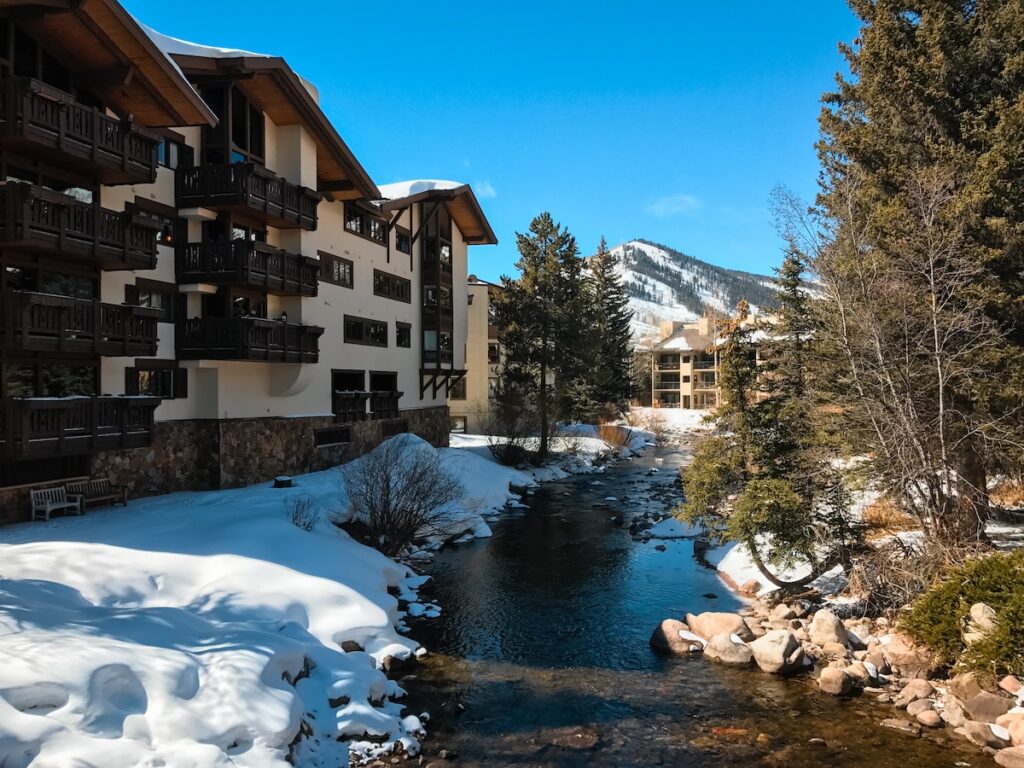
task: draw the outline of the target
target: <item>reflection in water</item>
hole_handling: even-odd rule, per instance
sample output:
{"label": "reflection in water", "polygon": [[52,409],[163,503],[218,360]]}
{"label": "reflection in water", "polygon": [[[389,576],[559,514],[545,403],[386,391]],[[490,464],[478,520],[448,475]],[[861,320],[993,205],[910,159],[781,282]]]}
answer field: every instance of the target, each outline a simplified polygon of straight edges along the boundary
{"label": "reflection in water", "polygon": [[[700,658],[664,658],[648,647],[650,633],[662,618],[707,610],[735,610],[740,603],[694,558],[693,541],[637,542],[624,530],[633,514],[669,507],[677,499],[671,469],[681,457],[663,450],[600,475],[581,476],[546,486],[529,499],[529,509],[507,513],[494,527],[494,537],[443,551],[427,570],[434,578],[431,597],[445,608],[440,619],[414,624],[413,634],[431,651],[415,680],[406,682],[412,711],[432,711],[427,753],[443,747],[458,753],[457,765],[468,766],[858,766],[914,768],[992,764],[969,747],[939,735],[919,740],[877,727],[877,722],[893,713],[866,700],[840,701],[807,690],[813,683],[718,667]],[[646,475],[652,466],[663,466],[664,472]]]}

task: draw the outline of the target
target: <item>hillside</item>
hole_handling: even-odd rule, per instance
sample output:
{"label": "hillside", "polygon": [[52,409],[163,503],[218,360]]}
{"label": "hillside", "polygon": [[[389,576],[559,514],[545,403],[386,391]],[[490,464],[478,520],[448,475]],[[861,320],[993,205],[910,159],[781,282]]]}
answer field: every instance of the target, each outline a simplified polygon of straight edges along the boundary
{"label": "hillside", "polygon": [[635,314],[633,326],[635,337],[657,336],[659,324],[664,321],[693,321],[708,311],[726,312],[732,310],[741,299],[746,299],[754,308],[770,308],[774,302],[773,279],[766,276],[724,268],[700,260],[671,248],[640,239],[635,239],[610,249],[619,257],[621,274],[630,296],[630,302]]}

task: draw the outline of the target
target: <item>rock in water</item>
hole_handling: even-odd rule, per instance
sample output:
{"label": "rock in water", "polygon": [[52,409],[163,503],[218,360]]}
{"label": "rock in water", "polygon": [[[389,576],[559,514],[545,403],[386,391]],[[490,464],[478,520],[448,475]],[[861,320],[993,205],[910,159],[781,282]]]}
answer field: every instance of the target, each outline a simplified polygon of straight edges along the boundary
{"label": "rock in water", "polygon": [[921,727],[918,723],[898,718],[889,718],[881,722],[880,726],[905,732],[915,736],[919,736],[921,732]]}
{"label": "rock in water", "polygon": [[917,714],[916,717],[917,721],[923,725],[930,728],[937,728],[941,726],[943,721],[937,712],[932,709],[929,709]]}
{"label": "rock in water", "polygon": [[1010,710],[1014,700],[985,691],[981,691],[965,702],[964,707],[970,719],[987,723],[995,723],[997,718]]}
{"label": "rock in water", "polygon": [[905,708],[911,703],[920,699],[925,699],[931,696],[934,692],[934,688],[928,680],[918,679],[914,679],[907,684],[894,699],[894,704],[898,707]]}
{"label": "rock in water", "polygon": [[844,645],[848,644],[848,633],[841,621],[832,611],[823,609],[815,613],[810,625],[809,632],[812,642],[823,647],[830,642]]}
{"label": "rock in water", "polygon": [[842,670],[834,667],[825,667],[821,672],[818,682],[820,690],[826,693],[836,696],[842,696],[850,694],[854,688],[854,684],[853,679]]}
{"label": "rock in water", "polygon": [[787,674],[797,671],[802,668],[804,660],[804,653],[801,644],[790,630],[773,630],[768,632],[762,637],[747,644],[750,649],[759,668],[765,672],[775,674]]}
{"label": "rock in water", "polygon": [[720,634],[713,637],[708,643],[704,650],[705,656],[710,659],[724,664],[738,666],[749,666],[753,660],[753,653],[747,645],[735,642],[732,635]]}
{"label": "rock in water", "polygon": [[1004,737],[1005,729],[999,729],[1003,733],[998,733],[992,729],[1000,727],[978,721],[968,720],[956,731],[962,734],[973,743],[982,747],[989,747],[993,749],[1002,749],[1011,745],[1007,733]]}
{"label": "rock in water", "polygon": [[701,644],[680,636],[680,631],[687,631],[687,625],[680,621],[673,619],[666,619],[656,629],[650,639],[650,645],[655,649],[681,655],[687,655],[701,650]]}
{"label": "rock in water", "polygon": [[717,635],[724,634],[728,635],[735,634],[744,642],[752,640],[753,635],[741,616],[733,613],[717,612],[705,612],[698,615],[686,614],[686,621],[691,631],[708,641]]}

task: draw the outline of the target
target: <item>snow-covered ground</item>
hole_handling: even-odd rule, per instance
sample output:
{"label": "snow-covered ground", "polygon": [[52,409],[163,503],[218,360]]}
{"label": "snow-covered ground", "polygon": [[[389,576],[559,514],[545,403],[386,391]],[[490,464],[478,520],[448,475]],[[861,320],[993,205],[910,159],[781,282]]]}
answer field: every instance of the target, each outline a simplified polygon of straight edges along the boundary
{"label": "snow-covered ground", "polygon": [[[400,687],[383,673],[384,661],[423,652],[400,634],[406,616],[437,616],[440,607],[416,601],[423,577],[354,540],[330,522],[349,513],[341,471],[337,468],[295,477],[293,489],[275,489],[268,483],[235,490],[180,493],[132,501],[126,509],[89,511],[88,515],[0,528],[0,766],[254,766],[343,766],[352,754],[365,757],[389,751],[397,742],[415,754],[426,719],[402,713]],[[508,486],[527,486],[590,469],[609,446],[592,436],[573,438],[574,455],[553,466],[524,470],[502,467],[491,458],[484,436],[453,436],[453,448],[440,450],[441,461],[464,483],[464,497],[451,511],[451,535],[489,536],[485,520],[519,498]],[[295,498],[312,498],[319,515],[311,531],[292,524],[287,506]],[[398,436],[405,450],[436,450],[414,436]]]}

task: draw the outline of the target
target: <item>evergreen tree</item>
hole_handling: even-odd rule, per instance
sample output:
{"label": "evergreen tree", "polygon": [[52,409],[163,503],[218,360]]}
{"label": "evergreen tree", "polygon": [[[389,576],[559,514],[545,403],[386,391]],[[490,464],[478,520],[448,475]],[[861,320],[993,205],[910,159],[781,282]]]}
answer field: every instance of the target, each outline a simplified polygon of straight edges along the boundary
{"label": "evergreen tree", "polygon": [[627,408],[633,391],[632,376],[631,312],[625,287],[617,270],[618,258],[607,248],[605,240],[602,236],[596,254],[589,260],[589,272],[595,309],[597,345],[593,396],[598,403],[611,405],[615,411],[620,413]]}

